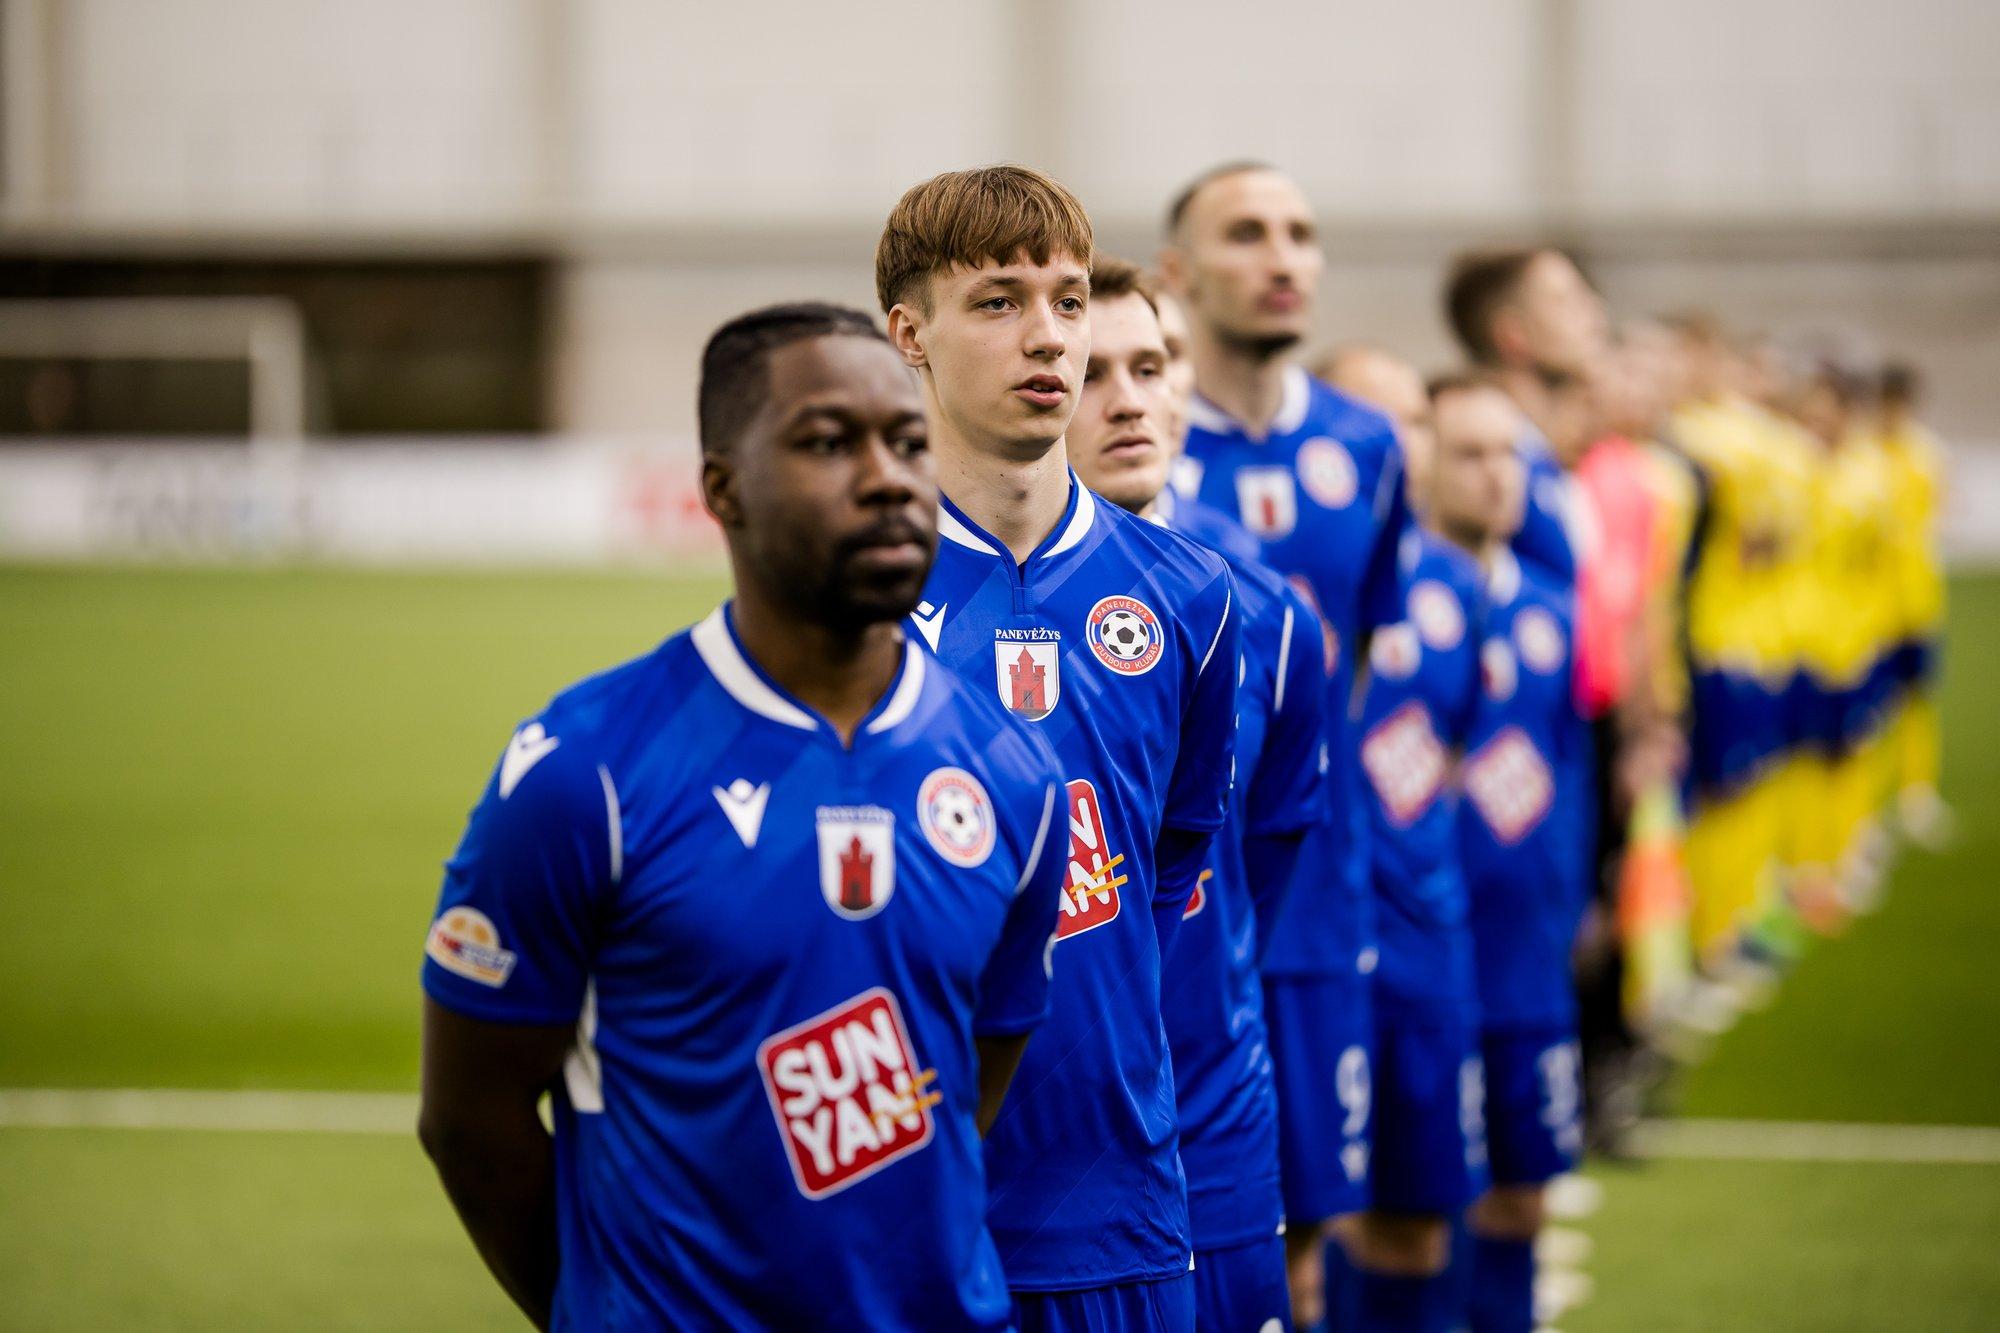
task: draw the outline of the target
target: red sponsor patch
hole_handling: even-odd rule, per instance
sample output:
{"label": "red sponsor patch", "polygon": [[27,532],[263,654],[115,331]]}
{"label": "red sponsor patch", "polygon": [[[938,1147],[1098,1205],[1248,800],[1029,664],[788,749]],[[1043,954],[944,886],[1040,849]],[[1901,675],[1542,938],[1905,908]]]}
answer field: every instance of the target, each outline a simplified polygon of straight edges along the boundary
{"label": "red sponsor patch", "polygon": [[1204,869],[1200,875],[1183,913],[1184,920],[1195,916],[1206,907],[1206,884],[1213,874],[1212,870]]}
{"label": "red sponsor patch", "polygon": [[1128,878],[1122,871],[1125,857],[1110,851],[1097,795],[1091,782],[1079,779],[1067,783],[1067,809],[1070,839],[1067,874],[1056,934],[1059,941],[1114,921],[1120,911],[1119,887]]}
{"label": "red sponsor patch", "polygon": [[1553,806],[1555,794],[1553,775],[1532,741],[1521,728],[1511,726],[1503,729],[1463,763],[1463,782],[1467,797],[1502,845],[1517,844],[1545,818]]}
{"label": "red sponsor patch", "polygon": [[931,1109],[940,1099],[932,1085],[935,1071],[920,1070],[894,994],[876,986],[838,1006],[766,1039],[758,1048],[758,1065],[798,1189],[809,1199],[824,1199],[926,1145],[934,1133]]}
{"label": "red sponsor patch", "polygon": [[1414,699],[1402,705],[1376,725],[1364,739],[1360,751],[1362,763],[1392,823],[1401,828],[1411,824],[1428,809],[1443,787],[1449,772],[1449,755],[1434,733],[1427,710]]}

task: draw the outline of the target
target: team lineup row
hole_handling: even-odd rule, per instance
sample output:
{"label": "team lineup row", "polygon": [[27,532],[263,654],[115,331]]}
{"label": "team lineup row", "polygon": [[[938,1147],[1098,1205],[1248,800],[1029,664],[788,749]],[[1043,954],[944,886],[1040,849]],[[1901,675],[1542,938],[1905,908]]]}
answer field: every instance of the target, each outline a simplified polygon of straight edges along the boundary
{"label": "team lineup row", "polygon": [[1088,215],[1062,185],[1023,167],[947,173],[912,188],[889,215],[875,257],[886,334],[867,314],[814,303],[766,308],[725,324],[704,351],[699,399],[702,492],[728,543],[734,598],[650,654],[568,688],[513,735],[449,863],[424,962],[423,1141],[482,1257],[529,1318],[551,1328],[1529,1329],[1542,1186],[1581,1152],[1579,1014],[1571,951],[1601,884],[1602,823],[1683,770],[1657,589],[1666,522],[1604,523],[1652,459],[1613,451],[1580,471],[1566,412],[1659,414],[1616,397],[1602,303],[1575,267],[1553,250],[1475,257],[1453,275],[1450,315],[1480,370],[1425,383],[1394,357],[1351,348],[1316,377],[1295,364],[1323,263],[1309,206],[1281,171],[1236,163],[1200,176],[1172,205],[1157,275],[1095,252]]}

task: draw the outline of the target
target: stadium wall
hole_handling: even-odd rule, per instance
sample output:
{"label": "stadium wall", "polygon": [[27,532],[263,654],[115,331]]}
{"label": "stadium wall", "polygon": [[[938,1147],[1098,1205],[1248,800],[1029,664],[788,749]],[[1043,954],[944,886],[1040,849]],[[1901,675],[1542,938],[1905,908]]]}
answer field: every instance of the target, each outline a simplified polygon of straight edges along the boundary
{"label": "stadium wall", "polygon": [[[216,443],[74,443],[0,451],[0,560],[30,562],[129,562],[228,563],[292,561],[361,565],[539,567],[631,566],[711,573],[723,567],[719,533],[703,508],[697,487],[698,451],[691,437],[647,440],[393,440],[273,450]],[[1947,558],[1958,568],[2000,568],[2000,441],[1955,448],[1944,529]]]}

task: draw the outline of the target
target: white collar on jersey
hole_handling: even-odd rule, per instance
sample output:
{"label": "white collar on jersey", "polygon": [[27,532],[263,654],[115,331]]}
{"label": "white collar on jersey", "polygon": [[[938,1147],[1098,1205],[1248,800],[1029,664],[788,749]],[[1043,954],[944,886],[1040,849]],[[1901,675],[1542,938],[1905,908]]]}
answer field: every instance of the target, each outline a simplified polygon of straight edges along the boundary
{"label": "white collar on jersey", "polygon": [[[1071,470],[1069,474],[1074,506],[1058,538],[1045,549],[1038,549],[1031,558],[1047,558],[1060,554],[1081,542],[1093,524],[1097,501]],[[940,536],[966,548],[997,557],[1003,553],[998,543],[959,515],[947,500],[939,504],[938,531]]]}
{"label": "white collar on jersey", "polygon": [[1262,436],[1254,435],[1241,423],[1197,392],[1193,395],[1188,407],[1189,420],[1196,426],[1213,434],[1235,434],[1259,440],[1296,431],[1303,425],[1311,405],[1311,378],[1302,367],[1293,365],[1286,368],[1279,408]]}
{"label": "white collar on jersey", "polygon": [[[818,730],[822,722],[816,715],[784,696],[760,674],[743,653],[728,622],[726,607],[719,607],[691,630],[691,639],[700,657],[722,688],[743,707],[765,718],[804,730]],[[871,735],[886,731],[908,718],[921,695],[926,667],[923,652],[906,636],[903,666],[891,695],[862,730]]]}
{"label": "white collar on jersey", "polygon": [[1504,607],[1513,601],[1520,591],[1521,583],[1521,570],[1518,560],[1510,549],[1503,546],[1497,549],[1492,556],[1487,581],[1489,595],[1494,607]]}

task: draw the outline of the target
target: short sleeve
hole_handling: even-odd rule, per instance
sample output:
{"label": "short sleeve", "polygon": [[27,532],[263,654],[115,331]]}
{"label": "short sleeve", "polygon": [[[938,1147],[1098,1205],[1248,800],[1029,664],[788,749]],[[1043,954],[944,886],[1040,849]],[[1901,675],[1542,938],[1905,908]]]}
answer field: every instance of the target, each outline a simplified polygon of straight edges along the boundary
{"label": "short sleeve", "polygon": [[1067,841],[1062,835],[1061,782],[1054,777],[1051,757],[1051,776],[1043,787],[1022,874],[996,946],[982,974],[974,1030],[978,1036],[1015,1036],[1036,1027],[1046,1018],[1055,930],[1066,866]]}
{"label": "short sleeve", "polygon": [[1234,744],[1236,668],[1239,650],[1239,622],[1228,572],[1218,566],[1218,577],[1196,598],[1187,622],[1197,628],[1196,645],[1203,646],[1182,719],[1175,761],[1162,814],[1162,826],[1184,832],[1213,833],[1222,825],[1229,795]]}
{"label": "short sleeve", "polygon": [[1366,559],[1358,602],[1361,631],[1368,631],[1401,618],[1401,591],[1397,555],[1400,538],[1413,521],[1407,498],[1401,448],[1392,435],[1382,443],[1382,461],[1373,492],[1374,541]]}
{"label": "short sleeve", "polygon": [[446,869],[436,915],[426,940],[423,985],[431,999],[466,1016],[502,1023],[553,1024],[573,1021],[580,1012],[595,945],[595,924],[604,899],[615,883],[621,851],[617,794],[609,772],[591,761],[581,742],[531,721],[512,738]]}
{"label": "short sleeve", "polygon": [[1275,666],[1271,721],[1245,797],[1246,832],[1253,836],[1300,832],[1323,822],[1329,817],[1324,727],[1327,689],[1316,611],[1288,587],[1282,603],[1284,620]]}

